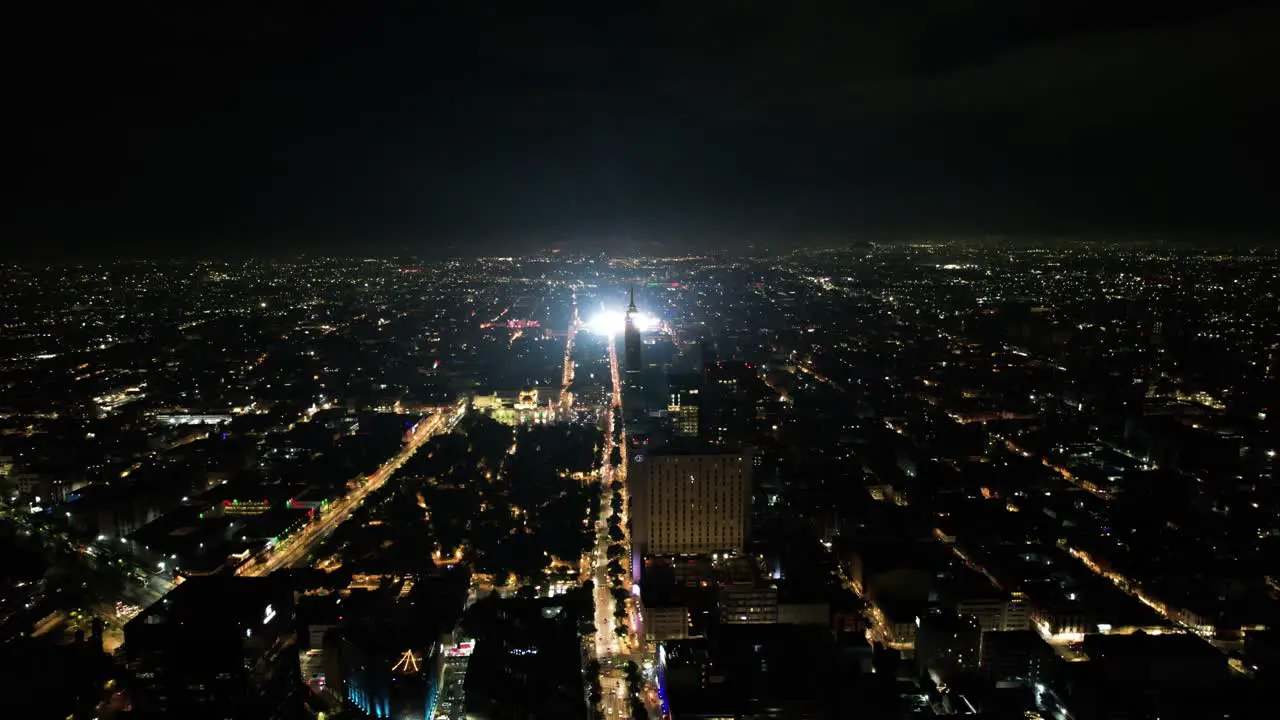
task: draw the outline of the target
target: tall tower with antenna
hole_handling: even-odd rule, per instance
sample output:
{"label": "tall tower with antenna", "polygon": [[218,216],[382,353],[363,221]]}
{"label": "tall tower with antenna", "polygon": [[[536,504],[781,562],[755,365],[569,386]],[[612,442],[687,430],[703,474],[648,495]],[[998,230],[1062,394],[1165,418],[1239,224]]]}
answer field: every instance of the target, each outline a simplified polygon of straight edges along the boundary
{"label": "tall tower with antenna", "polygon": [[638,320],[638,309],[635,302],[634,285],[629,288],[629,304],[626,310],[624,336],[624,368],[626,386],[631,389],[636,389],[640,387],[642,368],[641,349],[642,345]]}

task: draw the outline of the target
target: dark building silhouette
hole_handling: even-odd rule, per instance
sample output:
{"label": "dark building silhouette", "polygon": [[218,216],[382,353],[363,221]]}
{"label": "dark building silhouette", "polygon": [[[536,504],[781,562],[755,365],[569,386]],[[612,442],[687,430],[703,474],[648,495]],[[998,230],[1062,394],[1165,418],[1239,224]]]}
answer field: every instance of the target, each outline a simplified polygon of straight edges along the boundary
{"label": "dark building silhouette", "polygon": [[467,717],[491,720],[545,718],[572,720],[588,716],[581,669],[582,649],[578,633],[579,615],[563,596],[552,599],[514,599],[483,601],[472,606],[472,614],[488,616],[474,623],[475,649],[468,665],[465,683],[465,713]]}
{"label": "dark building silhouette", "polygon": [[625,383],[628,389],[635,390],[640,389],[643,368],[641,352],[642,343],[639,328],[636,322],[638,311],[634,296],[634,285],[630,289],[629,305],[626,311],[624,337],[624,360],[623,367],[625,375]]}
{"label": "dark building silhouette", "polygon": [[362,712],[365,716],[378,718],[433,717],[439,693],[439,682],[443,657],[439,642],[421,643],[385,627],[354,626],[336,631],[333,641],[337,651],[340,670],[341,690],[351,709]]}
{"label": "dark building silhouette", "polygon": [[210,576],[189,579],[128,623],[125,628],[127,662],[133,676],[131,687],[133,717],[152,718],[279,720],[303,717],[302,691],[295,638],[293,595],[289,587],[267,578]]}
{"label": "dark building silhouette", "polygon": [[761,397],[763,385],[753,364],[741,361],[718,361],[705,366],[705,386],[701,393],[699,415],[700,435],[704,440],[721,445],[733,445],[750,439],[757,415],[757,400]]}
{"label": "dark building silhouette", "polygon": [[[840,706],[841,698],[847,700],[848,678],[837,677],[834,646],[829,631],[823,627],[769,624],[721,626],[704,638],[665,642],[660,645],[657,670],[664,693],[664,704],[671,718],[749,717],[823,718],[858,717],[848,713],[848,704]],[[802,655],[808,662],[796,662]]]}
{"label": "dark building silhouette", "polygon": [[979,667],[982,632],[977,619],[970,615],[948,615],[931,613],[917,619],[918,624],[915,641],[916,662],[921,673],[931,673],[944,680],[948,680],[966,671]]}

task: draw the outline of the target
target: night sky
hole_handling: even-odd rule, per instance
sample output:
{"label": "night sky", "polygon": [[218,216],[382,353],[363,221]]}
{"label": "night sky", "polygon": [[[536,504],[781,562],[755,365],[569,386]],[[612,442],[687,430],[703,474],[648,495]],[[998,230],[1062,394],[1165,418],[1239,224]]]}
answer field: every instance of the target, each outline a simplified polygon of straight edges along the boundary
{"label": "night sky", "polygon": [[225,9],[176,11],[172,2],[53,4],[8,22],[8,114],[19,117],[16,209],[5,213],[6,254],[48,257],[479,251],[538,247],[555,241],[611,248],[649,239],[722,244],[749,239],[777,243],[816,238],[873,239],[915,233],[1111,233],[1153,231],[1222,233],[1274,229],[1279,11],[1275,2],[858,0],[839,2],[510,3],[456,1],[392,12],[384,2],[258,3],[273,8],[249,13],[246,2],[208,3]]}

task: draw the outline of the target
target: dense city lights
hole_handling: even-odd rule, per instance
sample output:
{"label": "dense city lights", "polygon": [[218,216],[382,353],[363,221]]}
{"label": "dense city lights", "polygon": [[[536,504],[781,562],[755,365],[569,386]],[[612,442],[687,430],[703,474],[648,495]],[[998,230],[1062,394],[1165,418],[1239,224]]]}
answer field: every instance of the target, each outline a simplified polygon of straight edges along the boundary
{"label": "dense city lights", "polygon": [[[707,702],[725,716],[752,714],[749,705],[683,683],[712,661],[732,686],[757,673],[738,661],[769,659],[768,683],[796,690],[775,700],[789,710],[843,686],[823,669],[838,666],[831,633],[915,655],[878,672],[936,676],[937,692],[910,691],[924,705],[983,707],[984,695],[949,679],[991,659],[999,682],[1037,688],[1021,712],[1063,719],[1080,704],[1029,662],[1063,661],[1081,669],[1170,657],[1230,682],[1204,691],[1215,710],[1263,675],[1266,659],[1252,650],[1277,599],[1274,412],[1280,333],[1272,299],[1279,256],[1209,254],[1125,246],[1049,251],[938,244],[733,260],[714,266],[679,258],[626,260],[607,274],[584,275],[582,257],[500,258],[433,265],[414,261],[118,265],[104,274],[59,266],[17,275],[8,290],[15,312],[0,404],[8,414],[0,439],[0,521],[13,527],[9,539],[66,564],[70,585],[28,574],[0,594],[6,629],[42,642],[71,642],[100,628],[103,648],[189,648],[222,636],[252,640],[253,657],[228,656],[227,667],[283,663],[315,693],[391,718],[402,700],[422,716],[462,720],[517,673],[582,692],[585,716],[653,720]],[[376,593],[390,606],[499,607],[448,628],[463,653],[420,643],[411,611],[389,625],[349,597]],[[175,714],[177,692],[157,665],[127,678],[129,703]],[[305,628],[314,618],[405,689],[368,677],[351,683],[329,669],[349,655]],[[50,376],[68,379],[55,394],[40,389]],[[50,448],[78,459],[71,475]],[[148,633],[173,612],[172,633]],[[679,285],[635,279],[680,274]]]}

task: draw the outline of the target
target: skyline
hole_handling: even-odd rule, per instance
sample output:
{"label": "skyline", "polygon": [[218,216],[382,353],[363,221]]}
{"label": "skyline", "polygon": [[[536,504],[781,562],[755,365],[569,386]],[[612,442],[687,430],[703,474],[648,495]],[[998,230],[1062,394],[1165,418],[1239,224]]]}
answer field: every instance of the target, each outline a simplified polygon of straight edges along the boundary
{"label": "skyline", "polygon": [[623,251],[638,241],[711,246],[755,241],[772,245],[930,234],[1267,233],[1275,228],[1260,177],[1274,152],[1264,70],[1278,51],[1268,40],[1280,14],[1259,2],[1224,2],[1205,9],[1143,1],[1123,6],[1083,1],[1044,7],[1002,2],[961,10],[942,3],[887,9],[866,2],[788,8],[716,3],[554,17],[536,11],[444,6],[399,13],[334,7],[261,11],[109,8],[69,28],[61,18],[30,16],[23,48],[42,60],[41,69],[16,81],[26,148],[18,170],[9,259],[315,254],[434,254],[522,251],[558,243]]}
{"label": "skyline", "polygon": [[119,720],[178,717],[303,718],[319,710],[368,717],[684,720],[705,717],[914,718],[971,713],[993,718],[1250,717],[1265,703],[1280,659],[1280,448],[1279,251],[1187,250],[1122,243],[1049,247],[904,243],[781,254],[625,257],[546,252],[468,260],[306,258],[301,261],[142,262],[8,268],[0,349],[0,556],[0,652],[9,657],[8,698],[44,697],[40,716]]}

